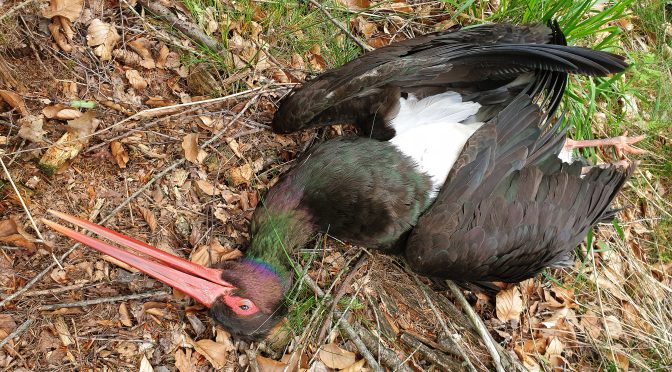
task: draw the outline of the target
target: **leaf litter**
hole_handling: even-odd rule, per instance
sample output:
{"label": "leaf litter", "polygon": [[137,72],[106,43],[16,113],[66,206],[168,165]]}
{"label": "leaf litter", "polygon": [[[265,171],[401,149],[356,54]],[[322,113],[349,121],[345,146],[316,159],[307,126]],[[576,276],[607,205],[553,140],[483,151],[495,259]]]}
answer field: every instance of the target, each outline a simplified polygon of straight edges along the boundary
{"label": "leaf litter", "polygon": [[[113,127],[134,112],[222,95],[234,82],[253,89],[264,82],[297,83],[334,66],[327,47],[317,42],[303,52],[273,57],[275,41],[270,41],[261,5],[256,4],[253,20],[232,16],[218,23],[217,9],[206,10],[204,32],[217,36],[226,25],[230,46],[223,55],[239,73],[221,76],[222,70],[182,64],[183,49],[196,49],[194,42],[178,37],[169,41],[152,32],[137,34],[144,21],[133,16],[121,23],[111,8],[94,14],[90,5],[78,0],[52,0],[40,16],[48,18],[51,41],[68,56],[60,62],[46,54],[43,62],[56,72],[62,62],[76,67],[57,82],[42,70],[25,79],[29,93],[2,84],[0,98],[19,127],[0,144],[11,151],[48,145],[49,149],[21,153],[11,167],[12,173],[35,199],[34,214],[41,216],[48,207],[90,217],[119,204],[175,158],[189,161],[157,182],[151,193],[145,192],[111,221],[111,227],[206,266],[239,257],[249,238],[247,224],[259,198],[312,138],[309,133],[281,136],[265,132],[239,137],[254,123],[267,123],[279,96],[267,93],[237,122],[230,121],[248,101],[240,99],[195,109],[187,114],[172,116],[179,111],[150,112],[117,128]],[[21,365],[32,370],[68,363],[84,368],[94,354],[118,367],[148,371],[171,365],[183,372],[250,364],[244,345],[213,325],[202,310],[178,295],[165,301],[128,300],[121,303],[69,308],[41,314],[35,329],[0,352],[0,367]],[[579,284],[572,276],[557,272],[559,282],[536,279],[503,290],[494,298],[480,295],[474,303],[495,337],[530,370],[585,367],[585,343],[614,341],[614,362],[622,369],[631,368],[626,347],[633,329],[654,330],[655,325],[632,294],[628,277],[638,268],[617,250],[614,256],[595,254],[599,269],[583,268],[587,281]],[[359,299],[354,314],[363,319],[375,319],[374,328],[384,346],[411,357],[409,363],[419,370],[427,367],[427,360],[395,341],[404,332],[414,334],[441,351],[436,320],[414,284],[391,258],[377,255],[368,268],[345,293]],[[36,290],[51,290],[84,283],[85,290],[70,290],[25,300],[30,307],[38,301],[67,302],[159,289],[163,286],[111,260],[82,249],[74,251],[62,267],[52,269]],[[374,48],[404,38],[405,13],[436,17],[431,22],[412,24],[420,32],[444,30],[455,23],[436,14],[448,5],[339,0],[344,7],[357,12],[369,8],[381,18],[352,14],[350,30]],[[299,330],[287,330],[292,340],[283,351],[255,356],[261,370],[278,370],[286,367],[291,355],[299,355],[299,369],[363,371],[369,366],[349,339],[332,332],[327,339],[297,344],[301,336],[317,326]],[[24,222],[2,217],[0,221],[0,244],[13,248],[0,254],[0,282],[7,294],[17,289],[50,262],[50,247],[22,234]],[[329,241],[318,262],[301,260],[323,289],[334,283],[356,248]],[[487,369],[488,356],[465,322],[462,336],[472,360]],[[12,332],[27,314],[12,303],[0,317],[0,335]],[[0,180],[0,216],[22,213],[19,204]],[[635,242],[647,237],[651,230],[638,221],[625,228]],[[600,308],[585,286],[595,286],[609,296],[609,307]],[[438,306],[458,324],[462,321],[443,295],[437,295]],[[225,130],[226,140],[205,149],[198,147],[211,135]],[[669,285],[670,268],[659,264],[659,283]],[[98,104],[96,109],[81,109],[71,103],[86,100]],[[62,249],[68,242],[48,232],[46,237]],[[666,295],[653,283],[651,292],[661,299]],[[326,137],[343,133],[340,127],[327,130]],[[600,229],[599,236],[611,243],[614,239]],[[97,337],[114,334],[108,342],[97,341]],[[630,222],[641,217],[630,211]],[[184,10],[178,10],[180,17],[190,18]],[[157,120],[153,127],[145,127],[149,120]]]}

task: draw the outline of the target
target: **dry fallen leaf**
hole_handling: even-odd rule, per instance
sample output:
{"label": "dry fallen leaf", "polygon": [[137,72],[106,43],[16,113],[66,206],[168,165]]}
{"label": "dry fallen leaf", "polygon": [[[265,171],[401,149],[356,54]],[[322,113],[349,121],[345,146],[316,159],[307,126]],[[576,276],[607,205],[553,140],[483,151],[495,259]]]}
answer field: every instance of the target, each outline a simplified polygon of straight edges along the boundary
{"label": "dry fallen leaf", "polygon": [[276,360],[257,355],[256,359],[260,372],[284,372],[287,367],[287,364]]}
{"label": "dry fallen leaf", "polygon": [[614,315],[610,315],[605,318],[605,324],[610,335],[614,339],[620,339],[624,334],[622,326],[618,318]]}
{"label": "dry fallen leaf", "polygon": [[191,133],[184,136],[182,143],[182,147],[185,152],[185,158],[189,161],[196,164],[200,163],[207,157],[207,153],[203,150],[199,148],[198,143],[198,133]]}
{"label": "dry fallen leaf", "polygon": [[253,176],[253,172],[251,167],[249,163],[247,163],[239,167],[234,167],[229,170],[228,174],[230,179],[233,186],[237,186],[245,184],[249,184]]}
{"label": "dry fallen leaf", "polygon": [[515,352],[526,369],[530,372],[537,372],[541,370],[541,369],[537,361],[531,356],[522,349],[519,345],[513,348]]}
{"label": "dry fallen leaf", "polygon": [[129,69],[131,70],[127,70],[125,74],[131,85],[134,89],[138,90],[142,90],[146,88],[148,84],[146,80],[142,77],[138,71],[133,69]]}
{"label": "dry fallen leaf", "polygon": [[496,298],[496,311],[498,319],[505,322],[511,320],[518,320],[523,308],[523,304],[520,292],[517,287],[512,287],[512,288],[498,292]]}
{"label": "dry fallen leaf", "polygon": [[121,303],[119,307],[119,319],[122,325],[127,326],[125,327],[130,327],[133,325],[131,317],[128,309],[125,303]]}
{"label": "dry fallen leaf", "polygon": [[145,355],[144,354],[139,367],[139,372],[152,372],[154,371],[153,368]]}
{"label": "dry fallen leaf", "polygon": [[112,56],[112,50],[118,41],[121,39],[114,26],[108,23],[106,23],[97,18],[92,20],[87,30],[87,45],[94,47],[94,53],[104,61],[110,60]]}
{"label": "dry fallen leaf", "polygon": [[339,3],[352,10],[361,10],[370,7],[370,1],[368,0],[338,0],[338,4]]}
{"label": "dry fallen leaf", "polygon": [[365,363],[366,365],[366,361],[365,359],[361,359],[350,366],[346,368],[341,370],[341,372],[362,372],[365,370],[364,367]]}
{"label": "dry fallen leaf", "polygon": [[21,115],[21,116],[25,117],[29,115],[29,113],[23,100],[19,95],[13,92],[6,90],[0,90],[0,99],[4,100],[7,104],[18,111]]}
{"label": "dry fallen leaf", "polygon": [[331,343],[321,346],[319,353],[319,358],[327,367],[337,369],[342,369],[347,368],[352,365],[356,362],[355,354],[349,351],[342,349],[335,343]]}
{"label": "dry fallen leaf", "polygon": [[205,194],[211,196],[215,195],[218,191],[216,187],[210,181],[200,179],[195,181],[199,189]]}
{"label": "dry fallen leaf", "polygon": [[52,18],[56,16],[61,16],[66,18],[72,22],[76,20],[82,12],[84,0],[51,0],[48,7],[42,13],[44,17],[48,18]]}
{"label": "dry fallen leaf", "polygon": [[18,234],[18,227],[16,223],[13,219],[9,218],[11,219],[7,219],[0,221],[0,238],[3,237],[15,234]]}
{"label": "dry fallen leaf", "polygon": [[76,109],[70,108],[62,104],[57,104],[44,107],[42,112],[46,118],[51,119],[70,120],[78,118],[82,116],[82,112]]}
{"label": "dry fallen leaf", "polygon": [[226,344],[207,339],[200,340],[196,342],[187,337],[187,342],[191,344],[197,352],[205,357],[216,370],[225,367],[229,351],[231,351],[231,345]]}
{"label": "dry fallen leaf", "polygon": [[47,132],[43,130],[44,119],[42,115],[31,115],[24,117],[20,118],[17,122],[19,124],[20,128],[18,133],[20,137],[33,142],[40,143],[44,141],[44,136]]}
{"label": "dry fallen leaf", "polygon": [[152,69],[156,67],[156,64],[150,51],[149,52],[149,47],[150,41],[144,38],[140,38],[127,43],[133,50],[136,53],[141,57],[141,61],[139,61],[139,65],[147,69]]}
{"label": "dry fallen leaf", "polygon": [[602,333],[603,325],[602,321],[598,317],[595,313],[591,311],[581,316],[580,321],[580,325],[589,336],[593,339],[598,339],[601,333]]}
{"label": "dry fallen leaf", "polygon": [[118,141],[112,141],[110,145],[111,152],[117,164],[121,168],[125,168],[129,160],[129,155],[122,143]]}
{"label": "dry fallen leaf", "polygon": [[183,350],[179,349],[174,353],[175,361],[175,367],[181,372],[198,372],[197,364],[192,361],[192,349],[187,349]]}
{"label": "dry fallen leaf", "polygon": [[62,317],[58,317],[56,320],[54,325],[62,344],[66,347],[75,343],[70,332],[69,331],[64,319]]}
{"label": "dry fallen leaf", "polygon": [[151,232],[155,232],[158,226],[158,223],[156,215],[150,210],[147,208],[141,206],[137,206],[137,208],[141,214],[146,223],[149,225]]}

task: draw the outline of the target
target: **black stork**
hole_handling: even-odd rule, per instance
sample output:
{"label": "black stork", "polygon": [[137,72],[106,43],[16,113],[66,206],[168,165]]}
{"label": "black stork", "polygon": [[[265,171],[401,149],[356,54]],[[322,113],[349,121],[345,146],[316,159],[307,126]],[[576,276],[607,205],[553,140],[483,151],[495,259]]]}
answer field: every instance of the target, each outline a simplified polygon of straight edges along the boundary
{"label": "black stork", "polygon": [[329,139],[306,153],[269,191],[251,219],[251,241],[245,257],[210,268],[202,267],[81,219],[52,211],[57,216],[150,258],[115,247],[49,221],[44,222],[61,233],[112,256],[185,293],[210,308],[212,317],[236,335],[253,339],[262,336],[282,317],[284,298],[294,279],[287,253],[306,244],[317,231],[327,231],[337,238],[372,248],[403,251],[411,269],[425,276],[463,281],[493,281],[516,282],[532,277],[546,267],[558,267],[572,263],[571,253],[595,223],[614,217],[609,206],[635,165],[600,165],[583,172],[581,162],[565,163],[558,158],[565,140],[565,119],[553,116],[564,93],[568,73],[598,76],[621,72],[628,66],[622,57],[605,52],[567,45],[557,25],[516,26],[508,24],[491,24],[470,28],[450,30],[388,45],[320,76],[290,93],[282,102],[272,123],[275,132],[286,133],[317,125],[353,121],[362,129],[363,137]]}

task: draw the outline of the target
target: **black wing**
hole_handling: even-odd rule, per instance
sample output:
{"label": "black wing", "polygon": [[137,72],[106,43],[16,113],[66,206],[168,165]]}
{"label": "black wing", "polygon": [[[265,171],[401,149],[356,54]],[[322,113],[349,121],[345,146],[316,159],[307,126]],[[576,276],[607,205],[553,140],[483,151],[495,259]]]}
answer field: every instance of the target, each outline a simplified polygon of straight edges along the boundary
{"label": "black wing", "polygon": [[468,281],[496,281],[517,282],[533,276],[544,268],[571,264],[571,251],[580,243],[590,228],[600,220],[618,191],[634,169],[634,165],[625,168],[614,165],[593,168],[582,178],[580,164],[563,164],[556,156],[564,141],[564,134],[555,130],[557,125],[541,135],[546,118],[529,97],[522,95],[495,118],[480,128],[468,142],[432,206],[422,215],[407,242],[406,256],[413,269],[425,275]]}
{"label": "black wing", "polygon": [[[481,122],[491,119],[522,92],[535,97],[540,91],[528,91],[533,87],[563,91],[567,73],[602,75],[621,71],[627,66],[622,57],[609,53],[583,48],[566,46],[564,37],[556,24],[551,25],[515,26],[507,24],[490,24],[466,29],[452,29],[446,32],[432,34],[392,44],[364,55],[339,68],[323,74],[290,93],[282,102],[272,121],[275,132],[288,133],[313,126],[355,121],[368,134],[380,139],[391,138],[395,133],[387,133],[385,123],[396,116],[400,95],[410,93],[422,97],[450,90],[461,93],[465,100],[477,101],[483,106],[476,119]],[[374,129],[383,130],[379,134]],[[557,102],[548,102],[557,106]]]}

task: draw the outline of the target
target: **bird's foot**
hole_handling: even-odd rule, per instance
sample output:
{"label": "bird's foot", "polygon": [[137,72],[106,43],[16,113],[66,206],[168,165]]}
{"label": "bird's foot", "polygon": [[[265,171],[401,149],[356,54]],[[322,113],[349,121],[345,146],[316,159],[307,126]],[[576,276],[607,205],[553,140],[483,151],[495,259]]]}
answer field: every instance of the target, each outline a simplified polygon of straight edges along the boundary
{"label": "bird's foot", "polygon": [[622,157],[624,153],[633,154],[645,154],[649,151],[633,146],[632,145],[645,139],[645,135],[641,135],[632,137],[628,137],[626,132],[626,134],[616,137],[602,139],[586,140],[578,140],[566,139],[563,150],[570,151],[574,149],[589,147],[612,146],[615,148],[618,157]]}

